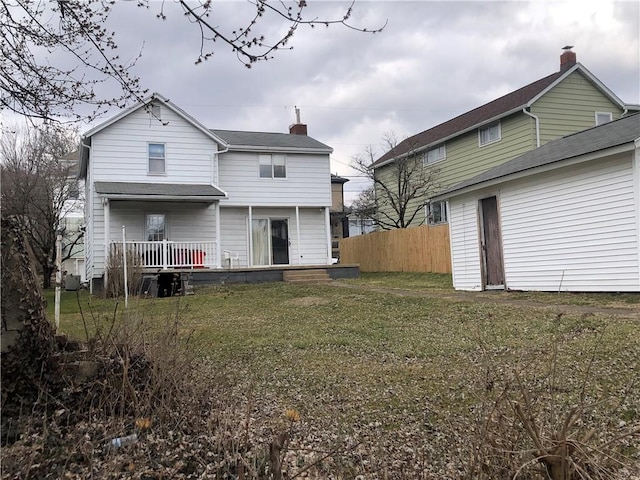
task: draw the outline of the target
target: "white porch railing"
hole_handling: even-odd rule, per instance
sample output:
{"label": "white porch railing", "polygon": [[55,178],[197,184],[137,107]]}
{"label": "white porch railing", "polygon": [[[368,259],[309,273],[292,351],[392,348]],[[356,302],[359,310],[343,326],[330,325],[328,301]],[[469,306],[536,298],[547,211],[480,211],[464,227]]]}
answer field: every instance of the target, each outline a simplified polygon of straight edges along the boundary
{"label": "white porch railing", "polygon": [[[216,242],[180,242],[165,240],[161,241],[125,241],[127,254],[132,257],[134,263],[145,268],[161,268],[165,270],[171,268],[216,268]],[[122,242],[112,242],[110,248],[110,255],[122,255]]]}

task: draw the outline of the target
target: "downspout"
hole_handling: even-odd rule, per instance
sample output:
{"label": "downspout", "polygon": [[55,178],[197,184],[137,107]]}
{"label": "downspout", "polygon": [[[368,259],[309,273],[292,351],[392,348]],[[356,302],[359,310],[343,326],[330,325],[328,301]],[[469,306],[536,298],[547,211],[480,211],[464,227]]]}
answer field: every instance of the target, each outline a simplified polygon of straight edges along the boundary
{"label": "downspout", "polygon": [[522,109],[523,113],[531,117],[535,120],[536,130],[536,148],[540,147],[540,133],[539,118],[535,115],[531,113],[526,109],[530,107],[526,107]]}
{"label": "downspout", "polygon": [[[222,268],[221,247],[221,229],[220,206],[220,200],[218,200],[215,205],[215,218],[216,240],[216,268]],[[211,186],[218,187],[219,181],[219,155],[228,152],[229,148],[227,147],[226,149],[215,152],[212,157],[211,174]]]}
{"label": "downspout", "polygon": [[104,232],[104,257],[103,261],[104,263],[103,270],[104,268],[103,276],[104,280],[103,287],[103,291],[107,292],[106,291],[108,280],[108,270],[107,266],[109,261],[110,245],[110,204],[108,198],[103,198]]}
{"label": "downspout", "polygon": [[227,147],[226,149],[215,152],[212,157],[211,174],[211,185],[217,187],[219,183],[219,155],[228,152],[229,148]]}
{"label": "downspout", "polygon": [[297,264],[301,264],[302,262],[301,248],[300,229],[300,222],[299,207],[297,204],[295,208],[296,222],[296,226],[297,246],[296,250],[298,255]]}
{"label": "downspout", "polygon": [[249,224],[248,231],[248,252],[247,259],[249,267],[253,267],[253,261],[254,263],[253,254],[253,236],[252,232],[253,224],[252,207],[250,204],[248,207],[248,220]]}
{"label": "downspout", "polygon": [[[83,253],[85,276],[85,282],[89,282],[89,288],[90,294],[93,294],[93,257],[92,257],[91,266],[87,260],[87,250],[86,246],[87,240],[87,229],[86,225],[87,221],[87,210],[89,210],[90,216],[89,214],[90,221],[93,221],[93,189],[90,181],[93,177],[89,170],[92,166],[91,157],[91,145],[86,145],[81,137],[81,147],[86,148],[89,152],[89,158],[87,168],[88,172],[85,176],[84,183],[84,193],[83,220],[85,227],[83,242]],[[92,255],[95,256],[95,247],[92,236],[90,240],[91,243]],[[93,235],[93,225],[90,228],[91,235]]]}
{"label": "downspout", "polygon": [[327,250],[326,264],[331,266],[332,262],[332,240],[330,222],[330,213],[329,211],[330,207],[326,206],[328,207],[324,207],[325,221],[326,234]]}
{"label": "downspout", "polygon": [[221,220],[220,216],[221,214],[220,203],[219,199],[215,204],[215,217],[216,239],[216,268],[222,268],[221,251]]}

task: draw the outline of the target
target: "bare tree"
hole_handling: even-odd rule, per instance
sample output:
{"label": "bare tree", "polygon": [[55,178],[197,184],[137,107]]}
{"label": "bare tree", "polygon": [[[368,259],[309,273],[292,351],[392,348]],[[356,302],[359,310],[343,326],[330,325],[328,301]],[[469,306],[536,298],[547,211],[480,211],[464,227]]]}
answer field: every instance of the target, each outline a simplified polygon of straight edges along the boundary
{"label": "bare tree", "polygon": [[[116,2],[106,0],[93,2],[78,0],[59,0],[52,2],[37,0],[0,0],[0,106],[29,118],[66,121],[91,120],[102,114],[111,106],[124,107],[130,98],[138,102],[148,92],[131,70],[143,52],[139,52],[129,61],[123,61],[118,53],[115,33],[108,30],[105,24]],[[216,0],[187,1],[177,0],[187,18],[201,33],[200,49],[195,58],[196,65],[211,57],[215,47],[222,43],[235,52],[240,62],[249,67],[257,61],[272,59],[277,50],[290,49],[289,42],[302,24],[312,27],[337,24],[359,31],[368,31],[349,24],[354,3],[346,8],[342,16],[332,19],[306,18],[307,4],[306,0],[271,2],[264,0],[249,0],[256,8],[243,27],[233,28],[214,14]],[[270,39],[257,31],[262,24],[267,25],[274,18],[288,25],[280,37]],[[153,3],[149,0],[136,0],[139,7],[152,10],[158,19],[166,19],[165,2]],[[115,82],[119,93],[113,96],[104,96],[105,84]],[[91,112],[82,114],[78,107],[91,106]],[[379,32],[381,28],[369,32]]]}
{"label": "bare tree", "polygon": [[376,213],[375,194],[374,187],[371,185],[361,191],[351,204],[350,208],[350,212],[360,220],[367,219],[373,219]]}
{"label": "bare tree", "polygon": [[[384,166],[374,168],[373,164],[379,157],[372,147],[368,147],[363,154],[357,156],[352,159],[351,166],[371,180],[373,186],[362,193],[356,202],[356,207],[365,214],[373,213],[371,217],[379,228],[385,230],[419,225],[423,223],[425,218],[424,213],[429,197],[437,191],[440,187],[438,182],[439,170],[431,166],[424,166],[424,152],[409,148],[407,153],[403,153]],[[386,134],[383,139],[385,152],[393,153],[397,148],[398,142],[394,134]]]}
{"label": "bare tree", "polygon": [[2,195],[2,216],[15,216],[20,219],[31,247],[44,276],[43,284],[45,288],[49,287],[51,275],[55,272],[56,254],[56,236],[62,234],[66,244],[63,255],[69,257],[82,237],[82,232],[68,232],[65,216],[83,200],[79,198],[75,174],[75,162],[59,160],[77,148],[77,133],[73,130],[50,126],[41,128],[28,127],[22,129],[16,128],[14,132],[4,134],[0,143],[0,172],[2,176],[1,194]]}

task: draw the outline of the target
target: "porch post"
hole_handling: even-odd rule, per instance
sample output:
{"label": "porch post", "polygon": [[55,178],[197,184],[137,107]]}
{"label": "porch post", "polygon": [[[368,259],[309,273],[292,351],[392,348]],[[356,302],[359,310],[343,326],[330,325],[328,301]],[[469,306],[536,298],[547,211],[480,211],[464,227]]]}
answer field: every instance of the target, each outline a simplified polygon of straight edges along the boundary
{"label": "porch post", "polygon": [[104,236],[104,276],[103,275],[104,280],[103,289],[106,290],[108,277],[108,271],[107,267],[110,250],[110,208],[109,199],[103,199],[104,215],[104,229],[105,227]]}
{"label": "porch post", "polygon": [[297,244],[296,242],[297,247],[297,251],[298,257],[297,262],[298,264],[302,264],[301,248],[300,229],[300,225],[299,206],[295,207],[296,220],[296,224]]}
{"label": "porch post", "polygon": [[220,203],[218,200],[215,204],[215,218],[216,240],[216,260],[215,265],[217,268],[221,268],[221,230],[220,207]]}
{"label": "porch post", "polygon": [[331,256],[332,248],[330,221],[330,207],[324,207],[325,219],[325,224],[327,244],[327,251],[326,264],[331,266],[332,258],[332,254]]}
{"label": "porch post", "polygon": [[165,237],[162,241],[162,266],[163,270],[167,270],[168,268],[168,247],[167,240]]}
{"label": "porch post", "polygon": [[252,218],[252,208],[250,205],[248,208],[248,219],[249,223],[248,230],[248,253],[247,257],[248,261],[248,266],[251,267],[253,266],[253,251]]}

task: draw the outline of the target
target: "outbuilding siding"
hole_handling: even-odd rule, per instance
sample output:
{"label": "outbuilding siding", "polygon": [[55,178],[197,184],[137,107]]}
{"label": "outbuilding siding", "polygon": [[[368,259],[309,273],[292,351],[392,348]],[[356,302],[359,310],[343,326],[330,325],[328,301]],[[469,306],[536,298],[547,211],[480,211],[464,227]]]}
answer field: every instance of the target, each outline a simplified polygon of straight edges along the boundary
{"label": "outbuilding siding", "polygon": [[634,187],[629,154],[599,162],[593,162],[529,177],[503,186],[500,197],[506,281],[508,288],[519,290],[577,291],[620,291],[637,290],[640,276],[636,222],[639,212],[634,200]]}
{"label": "outbuilding siding", "polygon": [[478,198],[474,196],[468,196],[457,199],[450,204],[450,236],[453,278],[454,289],[465,290],[482,290],[482,285],[480,255],[479,251],[480,243],[478,233]]}

